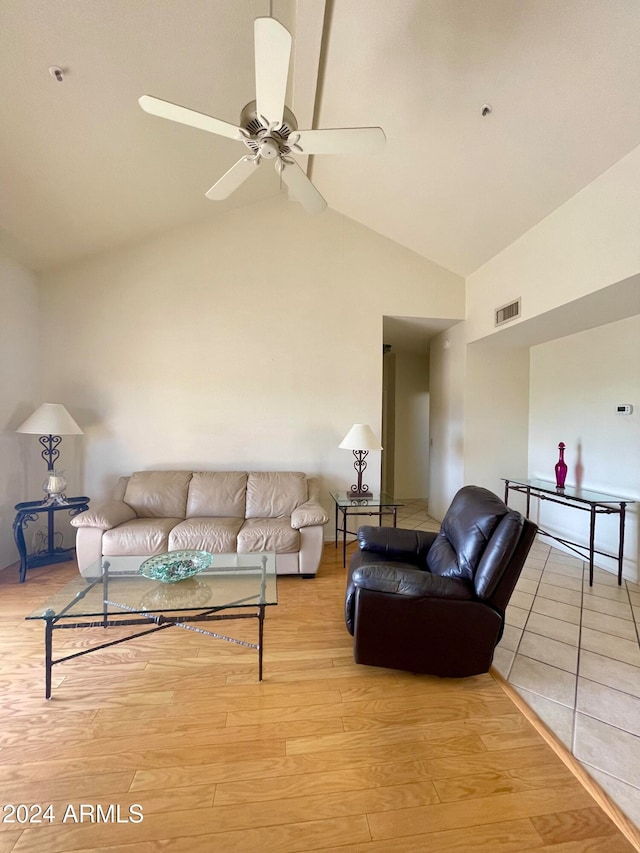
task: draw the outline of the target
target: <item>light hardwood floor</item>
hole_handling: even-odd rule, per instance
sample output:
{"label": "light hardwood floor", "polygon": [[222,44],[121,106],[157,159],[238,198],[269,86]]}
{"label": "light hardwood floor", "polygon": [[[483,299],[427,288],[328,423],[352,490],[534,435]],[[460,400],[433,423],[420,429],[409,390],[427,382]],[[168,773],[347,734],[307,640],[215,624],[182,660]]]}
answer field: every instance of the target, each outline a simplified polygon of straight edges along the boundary
{"label": "light hardwood floor", "polygon": [[[329,544],[317,579],[279,578],[279,605],[269,609],[265,627],[265,675],[258,684],[256,652],[174,628],[54,667],[53,700],[43,700],[43,625],[23,619],[77,571],[72,563],[32,571],[22,586],[14,569],[0,573],[0,803],[52,805],[53,822],[36,825],[0,824],[0,853],[91,851],[241,853],[245,851],[374,853],[551,851],[561,853],[629,851],[635,849],[489,674],[464,680],[446,680],[355,665],[343,619],[344,577],[339,551]],[[120,820],[125,820],[133,803],[142,805],[142,822],[98,823],[62,819],[69,804],[77,817],[80,805],[120,805]],[[56,651],[84,648],[96,641],[97,629],[56,634]],[[236,636],[255,635],[255,624],[238,622]]]}

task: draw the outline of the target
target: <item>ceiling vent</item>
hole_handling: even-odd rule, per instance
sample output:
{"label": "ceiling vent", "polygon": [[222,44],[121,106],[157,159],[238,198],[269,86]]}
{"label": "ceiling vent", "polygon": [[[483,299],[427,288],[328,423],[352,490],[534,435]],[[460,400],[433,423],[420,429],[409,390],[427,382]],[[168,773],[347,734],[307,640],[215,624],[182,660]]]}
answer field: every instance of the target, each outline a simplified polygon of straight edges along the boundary
{"label": "ceiling vent", "polygon": [[520,317],[521,313],[521,299],[520,297],[515,300],[495,310],[495,325],[499,326]]}

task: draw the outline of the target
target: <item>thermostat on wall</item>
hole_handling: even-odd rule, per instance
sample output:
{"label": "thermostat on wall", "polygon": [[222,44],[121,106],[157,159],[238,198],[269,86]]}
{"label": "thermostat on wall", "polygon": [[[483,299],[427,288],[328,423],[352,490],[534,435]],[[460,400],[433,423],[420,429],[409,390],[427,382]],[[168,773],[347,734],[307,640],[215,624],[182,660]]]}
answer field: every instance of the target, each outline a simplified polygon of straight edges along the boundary
{"label": "thermostat on wall", "polygon": [[616,413],[621,414],[631,414],[633,411],[633,406],[630,404],[621,404],[616,407]]}

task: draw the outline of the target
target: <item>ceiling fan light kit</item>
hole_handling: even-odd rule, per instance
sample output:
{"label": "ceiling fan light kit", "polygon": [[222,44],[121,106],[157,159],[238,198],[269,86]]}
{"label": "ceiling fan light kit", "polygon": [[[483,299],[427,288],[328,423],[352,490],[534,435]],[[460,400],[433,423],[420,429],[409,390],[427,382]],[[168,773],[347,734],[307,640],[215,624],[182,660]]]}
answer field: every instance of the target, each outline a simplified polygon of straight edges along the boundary
{"label": "ceiling fan light kit", "polygon": [[375,127],[316,130],[298,130],[296,117],[284,103],[292,41],[290,33],[275,18],[263,17],[254,21],[256,99],[242,109],[239,126],[148,95],[143,95],[139,100],[140,105],[147,113],[243,142],[250,152],[238,160],[205,194],[211,200],[224,200],[252,175],[263,160],[272,161],[292,197],[311,214],[321,213],[326,207],[326,202],[292,154],[369,154],[381,150],[386,142],[382,128]]}

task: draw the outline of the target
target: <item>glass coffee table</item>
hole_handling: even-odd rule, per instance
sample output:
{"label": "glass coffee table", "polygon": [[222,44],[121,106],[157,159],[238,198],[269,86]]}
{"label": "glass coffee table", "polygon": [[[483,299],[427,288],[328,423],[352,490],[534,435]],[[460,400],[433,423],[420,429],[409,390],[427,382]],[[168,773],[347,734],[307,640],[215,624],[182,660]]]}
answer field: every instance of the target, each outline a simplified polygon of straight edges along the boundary
{"label": "glass coffee table", "polygon": [[[258,650],[258,679],[262,681],[263,631],[266,606],[277,604],[277,588],[275,554],[270,552],[243,554],[214,554],[209,567],[191,577],[172,583],[149,579],[138,572],[147,557],[121,556],[104,557],[64,587],[26,618],[30,620],[41,619],[45,624],[45,698],[51,699],[51,672],[54,665],[108,647],[172,627],[190,630],[250,648]],[[53,658],[53,631],[62,629],[85,628],[107,628],[115,626],[146,626],[154,627],[56,659]],[[191,623],[257,618],[258,622],[258,643],[251,643],[197,627]]]}

